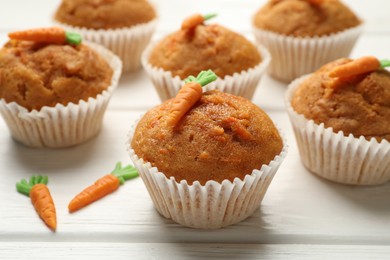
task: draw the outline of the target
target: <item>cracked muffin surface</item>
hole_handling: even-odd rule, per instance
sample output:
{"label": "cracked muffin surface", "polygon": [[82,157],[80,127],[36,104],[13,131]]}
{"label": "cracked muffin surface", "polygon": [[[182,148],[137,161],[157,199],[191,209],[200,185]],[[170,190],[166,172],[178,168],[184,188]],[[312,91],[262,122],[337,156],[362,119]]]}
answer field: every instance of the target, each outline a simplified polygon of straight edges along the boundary
{"label": "cracked muffin surface", "polygon": [[206,25],[202,24],[191,30],[179,30],[169,35],[162,40],[155,46],[150,55],[149,62],[154,66],[171,72],[173,76],[178,76],[183,79],[191,75],[198,75],[199,72],[210,69],[214,71],[218,76],[222,78],[254,67],[260,63],[262,58],[255,45],[242,36],[222,26],[216,24]]}
{"label": "cracked muffin surface", "polygon": [[201,98],[186,114],[173,129],[166,125],[165,118],[168,114],[173,100],[169,100],[147,112],[139,122],[135,130],[131,145],[138,157],[155,166],[168,177],[174,176],[177,183],[184,179],[190,184],[197,180],[203,185],[210,179],[221,183],[225,179],[232,181],[236,178],[244,179],[245,175],[251,174],[253,169],[259,169],[263,164],[267,164],[282,151],[283,143],[278,131],[269,117],[258,107],[244,98],[221,92],[217,90],[204,92]]}
{"label": "cracked muffin surface", "polygon": [[15,102],[29,110],[39,110],[44,106],[48,106],[52,107],[59,103],[66,105],[71,102],[76,104],[81,100],[86,100],[90,97],[94,98],[105,90],[111,83],[111,79],[113,72],[109,65],[100,56],[87,46],[82,44],[78,46],[46,44],[23,41],[8,41],[0,51],[0,98],[4,99],[7,103]]}
{"label": "cracked muffin surface", "polygon": [[334,132],[343,131],[345,136],[352,134],[356,137],[363,136],[368,140],[373,137],[380,141],[383,139],[390,141],[390,72],[383,69],[379,69],[373,72],[365,74],[344,83],[336,88],[330,88],[326,86],[329,81],[329,72],[338,65],[348,63],[351,59],[343,58],[327,64],[314,73],[301,84],[295,92],[291,104],[293,108],[297,113],[302,114],[308,119],[312,119],[316,124],[324,123],[325,127],[332,127]]}
{"label": "cracked muffin surface", "polygon": [[87,28],[90,29],[115,29],[134,26],[135,25],[148,22],[154,19],[156,15],[154,8],[145,0],[63,0],[55,15],[55,19],[60,22],[74,26]]}

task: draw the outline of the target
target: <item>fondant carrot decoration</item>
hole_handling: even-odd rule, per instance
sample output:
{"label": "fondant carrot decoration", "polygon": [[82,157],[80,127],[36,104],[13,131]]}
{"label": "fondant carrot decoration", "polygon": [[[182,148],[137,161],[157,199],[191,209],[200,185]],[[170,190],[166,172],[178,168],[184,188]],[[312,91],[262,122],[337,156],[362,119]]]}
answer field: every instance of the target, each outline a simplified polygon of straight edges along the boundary
{"label": "fondant carrot decoration", "polygon": [[183,20],[181,27],[182,30],[192,29],[201,24],[205,22],[204,21],[211,19],[217,16],[217,14],[209,14],[203,15],[199,14],[195,14]]}
{"label": "fondant carrot decoration", "polygon": [[48,180],[48,176],[32,176],[28,183],[24,178],[16,184],[17,191],[30,197],[33,205],[38,214],[41,218],[47,225],[47,226],[53,230],[55,230],[57,225],[56,218],[56,211],[53,200],[51,196],[50,192],[47,186]]}
{"label": "fondant carrot decoration", "polygon": [[376,57],[370,56],[366,56],[354,60],[344,64],[338,66],[334,68],[328,74],[330,78],[334,78],[327,84],[331,87],[335,88],[341,84],[344,81],[352,80],[356,78],[356,76],[372,72],[378,69],[388,67],[390,66],[390,60],[383,60],[379,61]]}
{"label": "fondant carrot decoration", "polygon": [[125,181],[138,176],[137,170],[133,167],[129,165],[123,168],[120,162],[118,162],[115,167],[111,174],[108,174],[99,179],[92,185],[88,187],[81,192],[72,199],[68,206],[68,209],[71,213],[78,210],[107,195],[113,192],[119,188],[119,185],[123,184]]}
{"label": "fondant carrot decoration", "polygon": [[329,72],[329,76],[331,77],[344,78],[371,72],[376,70],[380,68],[381,64],[379,60],[375,57],[370,56],[366,56],[354,60],[336,67],[333,70]]}
{"label": "fondant carrot decoration", "polygon": [[167,119],[166,118],[167,125],[174,127],[190,108],[201,98],[202,94],[202,87],[217,79],[216,75],[213,71],[209,70],[200,72],[196,78],[193,76],[189,76],[185,81],[186,84],[181,88],[176,96],[173,100]]}
{"label": "fondant carrot decoration", "polygon": [[47,28],[39,28],[20,31],[13,32],[8,34],[9,38],[14,40],[18,40],[38,42],[58,44],[68,44],[77,45],[81,43],[82,39],[80,35],[76,33],[66,31],[62,28],[58,27],[49,27]]}

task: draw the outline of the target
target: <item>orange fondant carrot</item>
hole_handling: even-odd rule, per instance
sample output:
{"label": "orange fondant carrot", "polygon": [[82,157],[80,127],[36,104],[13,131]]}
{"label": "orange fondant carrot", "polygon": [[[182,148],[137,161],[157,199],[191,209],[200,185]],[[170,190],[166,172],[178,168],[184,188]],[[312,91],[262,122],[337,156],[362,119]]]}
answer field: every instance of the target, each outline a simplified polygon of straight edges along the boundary
{"label": "orange fondant carrot", "polygon": [[57,27],[50,27],[46,28],[39,28],[13,32],[8,34],[9,38],[14,40],[18,40],[38,42],[58,44],[65,44],[67,43],[76,45],[81,43],[81,37],[78,33],[66,32],[63,28]]}
{"label": "orange fondant carrot", "polygon": [[375,57],[370,56],[366,56],[341,65],[336,67],[332,70],[329,72],[329,76],[335,78],[345,78],[349,77],[363,74],[371,72],[376,70],[380,68],[381,64],[379,60]]}
{"label": "orange fondant carrot", "polygon": [[166,119],[166,122],[168,126],[174,127],[193,105],[201,98],[202,94],[202,87],[217,79],[216,74],[210,70],[200,72],[196,78],[192,76],[189,77],[185,80],[186,84],[181,88],[176,96],[172,101],[172,104],[168,115]]}
{"label": "orange fondant carrot", "polygon": [[201,98],[202,94],[202,87],[199,83],[195,82],[190,82],[182,87],[172,102],[172,106],[169,113],[169,117],[167,119],[167,124],[174,127],[177,123],[190,108]]}
{"label": "orange fondant carrot", "polygon": [[53,200],[51,196],[50,192],[47,186],[48,180],[47,176],[41,177],[43,176],[32,176],[28,183],[24,178],[16,184],[17,191],[30,197],[32,203],[38,214],[47,225],[47,226],[53,230],[55,230],[57,225],[56,218],[56,211]]}
{"label": "orange fondant carrot", "polygon": [[125,167],[122,167],[119,161],[111,174],[108,174],[99,179],[92,185],[88,187],[81,192],[72,199],[68,206],[69,212],[73,212],[78,210],[107,195],[115,191],[122,184],[127,180],[138,176],[137,170],[133,167],[129,165]]}
{"label": "orange fondant carrot", "polygon": [[181,27],[182,30],[192,29],[201,24],[205,21],[215,17],[217,15],[215,14],[211,14],[203,15],[199,14],[195,14],[183,20]]}

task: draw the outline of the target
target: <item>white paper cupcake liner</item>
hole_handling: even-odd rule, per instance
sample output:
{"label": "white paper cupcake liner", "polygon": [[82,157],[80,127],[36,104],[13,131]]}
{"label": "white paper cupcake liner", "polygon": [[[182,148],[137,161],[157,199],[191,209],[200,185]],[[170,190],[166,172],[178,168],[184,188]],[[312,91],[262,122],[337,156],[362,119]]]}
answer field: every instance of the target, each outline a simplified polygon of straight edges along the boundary
{"label": "white paper cupcake liner", "polygon": [[85,40],[97,43],[104,46],[113,52],[121,58],[123,65],[123,71],[126,72],[134,71],[139,68],[141,63],[140,59],[143,51],[149,42],[155,30],[157,23],[157,18],[151,21],[146,23],[133,26],[129,28],[111,29],[106,30],[102,29],[96,30],[72,26],[54,21],[57,25],[62,27],[66,30],[79,33]]}
{"label": "white paper cupcake liner", "polygon": [[86,141],[93,137],[100,131],[102,123],[103,116],[113,91],[116,87],[121,73],[121,68],[122,64],[119,58],[110,51],[101,46],[91,43],[86,44],[97,52],[104,60],[106,60],[114,72],[111,81],[111,85],[104,91],[95,98],[89,98],[88,101],[81,100],[78,104],[70,103],[66,105],[58,104],[54,107],[45,106],[40,110],[29,111],[15,102],[7,103],[4,99],[0,99],[0,111],[4,118],[9,128],[13,138],[27,146],[39,148],[47,147],[52,148],[60,148],[72,146]]}
{"label": "white paper cupcake liner", "polygon": [[308,120],[302,115],[295,112],[291,105],[291,101],[295,92],[298,87],[308,76],[304,76],[290,83],[286,93],[286,106],[295,134],[302,162],[308,170],[324,178],[340,183],[358,185],[373,185],[382,184],[390,181],[390,143],[384,139],[379,143],[374,137],[368,142],[363,136],[355,137],[351,134],[345,137],[342,131],[334,133],[332,128],[326,128],[322,122],[319,126],[312,120]]}
{"label": "white paper cupcake liner", "polygon": [[[265,72],[271,60],[271,56],[266,48],[259,44],[257,47],[262,59],[261,63],[254,67],[239,73],[235,73],[231,76],[229,75],[224,77],[223,79],[219,78],[215,81],[207,85],[203,90],[206,91],[213,89],[219,89],[220,91],[244,97],[251,100],[262,76]],[[150,78],[162,102],[174,97],[175,97],[180,88],[183,86],[184,82],[179,76],[173,76],[170,71],[165,71],[161,68],[155,67],[149,63],[150,54],[157,43],[150,43],[141,56],[141,61],[143,66]]]}
{"label": "white paper cupcake liner", "polygon": [[275,174],[287,153],[287,148],[286,141],[283,137],[284,146],[280,154],[276,156],[268,165],[262,165],[260,169],[255,169],[242,180],[236,177],[233,182],[225,180],[221,183],[211,180],[202,185],[197,181],[190,185],[184,180],[177,182],[174,177],[167,178],[164,174],[147,162],[137,156],[131,146],[131,141],[134,134],[135,127],[134,125],[129,134],[128,149],[130,157],[138,171],[148,191],[156,209],[161,215],[182,225],[194,228],[209,229],[216,229],[237,223],[249,217],[259,206]]}
{"label": "white paper cupcake liner", "polygon": [[362,32],[363,26],[361,25],[329,36],[315,37],[307,37],[303,38],[299,37],[287,36],[260,29],[253,26],[253,31],[257,42],[264,45],[268,49],[272,56],[272,60],[268,70],[269,74],[277,79],[287,82],[306,74],[313,72],[326,63],[344,57],[348,57],[355,43]]}

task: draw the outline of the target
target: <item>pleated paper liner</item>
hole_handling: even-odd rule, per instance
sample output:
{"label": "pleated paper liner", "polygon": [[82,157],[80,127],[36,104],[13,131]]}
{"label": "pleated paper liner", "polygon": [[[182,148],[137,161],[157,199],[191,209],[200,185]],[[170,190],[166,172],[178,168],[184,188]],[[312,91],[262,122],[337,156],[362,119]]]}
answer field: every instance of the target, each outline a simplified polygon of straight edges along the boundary
{"label": "pleated paper liner", "polygon": [[363,26],[361,25],[356,27],[344,30],[344,31],[327,36],[315,37],[295,37],[282,35],[274,32],[263,30],[253,26],[253,32],[258,43],[263,45],[268,49],[272,56],[272,60],[268,70],[268,73],[275,78],[285,82],[289,82],[303,75],[313,72],[323,65],[338,58],[348,57],[352,49],[363,30]]}
{"label": "pleated paper liner", "polygon": [[[254,67],[244,71],[223,77],[223,79],[219,78],[205,87],[204,91],[212,89],[219,89],[220,91],[244,97],[251,100],[262,76],[263,76],[271,60],[271,57],[267,49],[260,45],[256,46],[262,58],[261,63]],[[150,54],[157,43],[151,43],[145,50],[142,55],[141,61],[143,66],[150,78],[162,102],[163,101],[175,97],[178,91],[184,84],[183,79],[178,76],[173,76],[170,71],[165,71],[161,68],[154,67],[149,61]]]}
{"label": "pleated paper liner", "polygon": [[197,181],[190,185],[184,180],[177,182],[174,177],[167,178],[164,174],[150,164],[137,156],[131,146],[131,142],[135,129],[134,125],[129,134],[128,149],[130,156],[142,179],[148,191],[156,209],[161,215],[182,225],[194,228],[207,229],[216,229],[237,223],[249,217],[259,206],[275,174],[287,153],[287,147],[285,139],[282,151],[267,165],[262,165],[260,169],[255,169],[242,180],[236,177],[233,182],[225,180],[221,183],[211,180],[202,185]]}
{"label": "pleated paper liner", "polygon": [[136,25],[128,28],[114,29],[106,29],[108,30],[101,29],[97,30],[71,26],[55,21],[57,25],[62,27],[66,30],[79,33],[85,40],[97,43],[104,46],[119,56],[123,64],[123,72],[129,72],[137,70],[141,64],[141,56],[143,51],[149,42],[154,32],[157,25],[157,18],[149,22]]}
{"label": "pleated paper liner", "polygon": [[106,60],[114,72],[111,81],[111,85],[104,91],[95,98],[90,98],[86,101],[82,100],[77,104],[69,103],[66,105],[58,104],[54,107],[45,106],[40,110],[29,111],[15,102],[8,103],[1,99],[0,102],[0,111],[6,122],[13,138],[27,146],[39,148],[47,147],[52,148],[62,148],[76,145],[86,141],[97,135],[101,128],[103,117],[112,93],[116,87],[121,73],[121,68],[122,64],[119,58],[110,51],[101,46],[91,43],[86,44],[95,51],[105,60]]}
{"label": "pleated paper liner", "polygon": [[332,128],[326,128],[323,123],[318,125],[312,120],[308,120],[302,115],[295,112],[291,105],[291,101],[295,91],[299,86],[309,75],[300,78],[292,82],[289,86],[286,93],[286,108],[292,124],[296,138],[302,162],[309,171],[326,179],[340,183],[356,185],[373,185],[382,184],[390,181],[390,143],[384,139],[379,143],[374,137],[368,142],[363,136],[355,137],[351,134],[348,136],[344,136],[343,132],[334,133]]}

